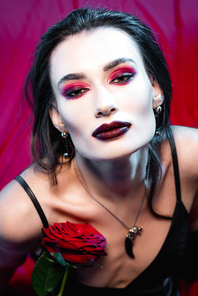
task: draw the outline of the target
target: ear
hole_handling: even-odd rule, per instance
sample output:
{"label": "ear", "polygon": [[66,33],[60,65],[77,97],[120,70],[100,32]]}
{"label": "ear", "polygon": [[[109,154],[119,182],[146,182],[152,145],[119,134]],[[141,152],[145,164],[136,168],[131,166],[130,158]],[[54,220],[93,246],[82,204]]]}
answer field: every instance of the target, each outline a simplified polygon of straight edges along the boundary
{"label": "ear", "polygon": [[152,99],[153,109],[155,109],[163,103],[164,99],[163,93],[156,79],[154,77],[151,81],[152,87],[152,91],[153,95]]}
{"label": "ear", "polygon": [[60,115],[55,101],[53,101],[50,109],[49,112],[50,117],[55,128],[57,129],[61,132],[67,132],[67,131],[63,122]]}

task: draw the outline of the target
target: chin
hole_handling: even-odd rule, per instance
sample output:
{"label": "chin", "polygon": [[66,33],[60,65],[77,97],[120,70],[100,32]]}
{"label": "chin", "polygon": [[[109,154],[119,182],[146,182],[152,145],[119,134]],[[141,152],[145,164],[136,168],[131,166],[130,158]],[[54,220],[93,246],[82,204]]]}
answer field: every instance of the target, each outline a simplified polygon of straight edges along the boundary
{"label": "chin", "polygon": [[[135,149],[121,149],[119,148],[115,150],[116,147],[115,146],[113,150],[107,151],[108,149],[102,153],[102,151],[99,152],[101,153],[97,153],[97,152],[93,155],[86,155],[81,154],[83,157],[94,161],[112,161],[119,160],[123,159],[130,158],[132,154],[133,154],[140,150],[140,148]],[[143,147],[147,147],[148,150],[148,145],[147,145]]]}
{"label": "chin", "polygon": [[138,151],[146,149],[147,151],[150,142],[154,135],[154,132],[149,131],[151,132],[147,133],[147,135],[142,135],[138,134],[135,138],[133,134],[124,139],[120,138],[113,141],[109,141],[97,142],[91,145],[93,147],[86,147],[88,148],[82,150],[82,148],[77,150],[80,155],[85,158],[96,161],[100,161],[109,160],[109,161],[122,159],[127,158],[131,157],[130,156]]}

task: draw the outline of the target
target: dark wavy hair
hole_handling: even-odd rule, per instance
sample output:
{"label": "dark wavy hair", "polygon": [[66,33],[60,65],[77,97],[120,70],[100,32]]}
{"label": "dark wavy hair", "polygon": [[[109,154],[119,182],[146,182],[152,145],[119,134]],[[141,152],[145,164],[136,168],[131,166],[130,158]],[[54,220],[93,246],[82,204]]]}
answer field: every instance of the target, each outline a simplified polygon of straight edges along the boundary
{"label": "dark wavy hair", "polygon": [[[117,11],[113,11],[102,8],[98,8],[94,9],[87,7],[72,11],[68,16],[53,26],[43,35],[39,44],[38,44],[33,65],[27,77],[25,85],[25,93],[34,113],[34,122],[31,147],[34,158],[37,164],[49,173],[54,184],[56,183],[56,175],[60,157],[66,151],[59,131],[53,125],[49,113],[52,101],[55,99],[50,81],[50,61],[51,55],[56,46],[69,37],[84,31],[88,31],[99,28],[116,28],[128,34],[136,44],[139,51],[142,57],[147,74],[157,80],[164,95],[164,101],[162,105],[162,112],[157,123],[157,127],[160,132],[160,136],[154,136],[150,143],[149,147],[151,158],[151,174],[150,172],[151,186],[150,203],[151,211],[155,214],[152,209],[151,200],[157,184],[161,177],[161,164],[159,151],[161,142],[166,136],[166,131],[169,127],[170,100],[172,92],[171,81],[163,53],[149,27],[141,22],[138,18],[130,14]],[[74,156],[74,153],[69,156],[70,162]],[[73,146],[70,138],[71,145]]]}

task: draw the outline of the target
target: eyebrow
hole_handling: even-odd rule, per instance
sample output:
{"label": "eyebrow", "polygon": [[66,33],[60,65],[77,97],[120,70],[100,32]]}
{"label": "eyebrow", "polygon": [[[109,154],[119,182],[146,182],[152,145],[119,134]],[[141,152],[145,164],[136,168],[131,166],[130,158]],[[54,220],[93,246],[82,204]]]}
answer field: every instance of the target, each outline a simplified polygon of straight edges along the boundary
{"label": "eyebrow", "polygon": [[[106,72],[112,69],[120,64],[125,63],[135,63],[133,59],[127,58],[119,58],[107,64],[103,69],[104,72]],[[80,73],[71,73],[64,76],[60,79],[58,83],[58,87],[64,82],[72,80],[79,80],[84,79],[87,77],[84,74]]]}
{"label": "eyebrow", "polygon": [[77,80],[84,79],[86,78],[84,74],[78,73],[70,73],[72,74],[68,74],[64,76],[59,80],[58,85],[59,86],[64,82],[72,80]]}
{"label": "eyebrow", "polygon": [[113,61],[108,64],[103,68],[104,72],[106,72],[119,65],[119,64],[126,63],[135,63],[133,59],[127,58],[120,58],[118,59],[117,59]]}

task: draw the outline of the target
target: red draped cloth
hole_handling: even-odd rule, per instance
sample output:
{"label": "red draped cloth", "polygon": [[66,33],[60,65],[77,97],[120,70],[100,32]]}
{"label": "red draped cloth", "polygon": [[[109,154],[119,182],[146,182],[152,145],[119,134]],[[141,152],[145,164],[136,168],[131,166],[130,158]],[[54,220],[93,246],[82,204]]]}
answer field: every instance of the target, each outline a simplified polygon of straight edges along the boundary
{"label": "red draped cloth", "polygon": [[[154,0],[121,0],[117,1],[111,0],[90,1],[84,0],[58,0],[54,1],[38,0],[10,0],[6,1],[0,0],[0,40],[1,44],[0,49],[0,55],[1,59],[0,68],[0,104],[1,108],[0,125],[0,189],[3,187],[26,167],[31,164],[32,160],[30,149],[31,117],[30,111],[22,96],[24,80],[30,68],[32,57],[32,53],[40,37],[47,29],[74,9],[87,5],[96,6],[99,4],[108,8],[134,14],[150,26],[155,33],[163,49],[171,74],[173,86],[173,93],[171,109],[171,121],[173,124],[190,126],[194,127],[198,127],[198,93],[197,80],[198,58],[198,0],[168,0],[164,1]],[[25,265],[18,269],[18,275],[22,275],[21,278],[25,279],[26,284],[29,285],[28,270],[31,275],[31,269],[33,264],[29,258]],[[196,281],[190,287],[184,282],[182,282],[182,296],[191,295],[189,296],[198,295],[198,286]],[[20,281],[18,277],[15,283]]]}

